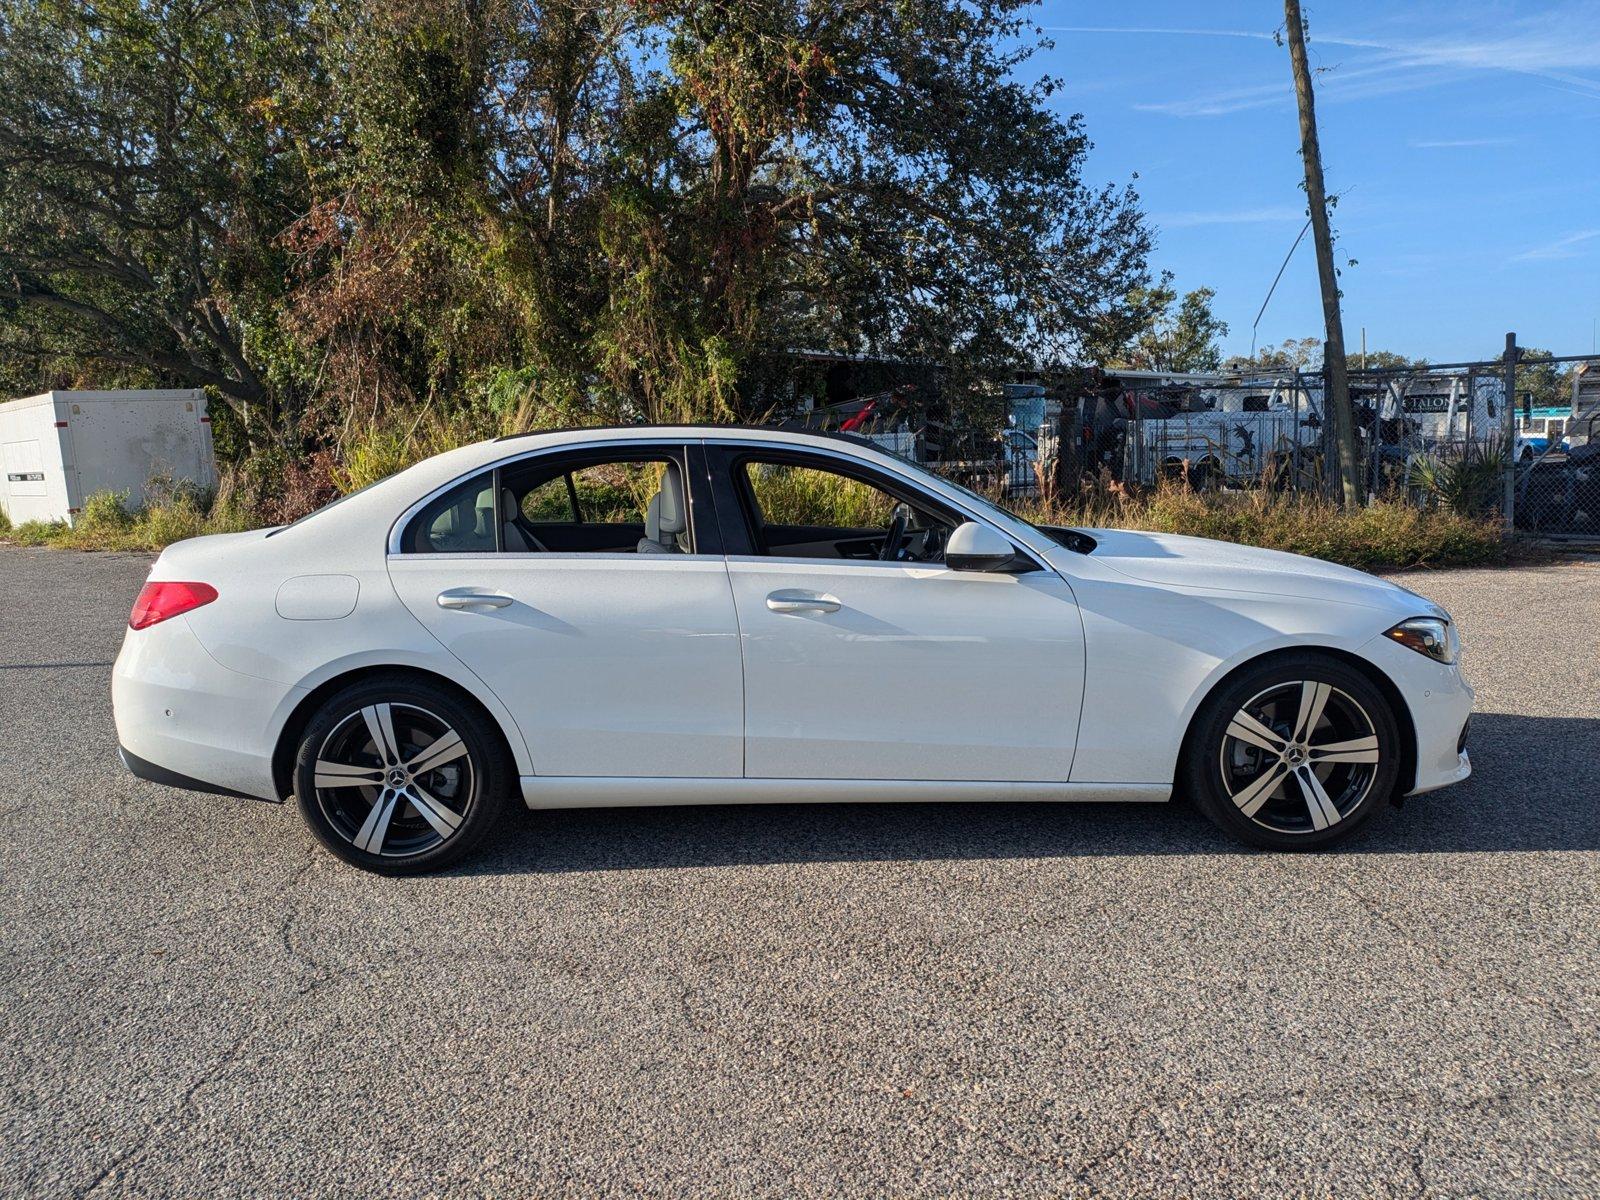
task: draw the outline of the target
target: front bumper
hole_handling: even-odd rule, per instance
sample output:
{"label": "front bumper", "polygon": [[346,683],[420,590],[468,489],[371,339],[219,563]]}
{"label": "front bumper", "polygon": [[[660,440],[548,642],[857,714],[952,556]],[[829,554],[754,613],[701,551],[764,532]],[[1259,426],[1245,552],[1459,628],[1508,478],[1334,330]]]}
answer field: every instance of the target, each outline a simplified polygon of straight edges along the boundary
{"label": "front bumper", "polygon": [[1362,653],[1392,680],[1406,704],[1416,738],[1415,776],[1404,794],[1413,796],[1465,780],[1471,773],[1471,761],[1462,738],[1473,708],[1475,694],[1460,673],[1459,664],[1443,665],[1403,646],[1381,634],[1362,648]]}

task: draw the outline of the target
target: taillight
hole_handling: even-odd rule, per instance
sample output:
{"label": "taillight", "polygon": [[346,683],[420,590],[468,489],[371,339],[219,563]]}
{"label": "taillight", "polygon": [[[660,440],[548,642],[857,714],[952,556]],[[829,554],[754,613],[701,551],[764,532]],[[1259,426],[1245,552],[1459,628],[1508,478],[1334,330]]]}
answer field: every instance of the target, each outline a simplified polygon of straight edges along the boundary
{"label": "taillight", "polygon": [[216,589],[205,582],[146,582],[135,602],[129,620],[129,627],[135,630],[143,629],[216,600],[218,596]]}

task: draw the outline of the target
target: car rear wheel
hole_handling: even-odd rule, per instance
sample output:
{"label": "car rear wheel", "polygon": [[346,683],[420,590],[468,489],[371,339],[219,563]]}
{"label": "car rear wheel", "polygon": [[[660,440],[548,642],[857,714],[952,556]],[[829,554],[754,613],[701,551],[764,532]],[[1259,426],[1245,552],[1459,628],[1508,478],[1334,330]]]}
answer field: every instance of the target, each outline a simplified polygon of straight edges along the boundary
{"label": "car rear wheel", "polygon": [[1276,849],[1310,849],[1330,846],[1350,836],[1392,795],[1398,781],[1401,744],[1395,715],[1383,693],[1361,672],[1329,656],[1309,652],[1264,663],[1229,680],[1203,704],[1187,746],[1185,765],[1186,785],[1201,809],[1219,826],[1249,844]]}
{"label": "car rear wheel", "polygon": [[445,867],[473,851],[502,816],[512,772],[503,745],[482,715],[447,691],[413,678],[398,675],[365,680],[331,697],[308,723],[299,743],[295,773],[295,792],[301,814],[322,845],[347,862],[370,871],[392,875],[421,873]]}

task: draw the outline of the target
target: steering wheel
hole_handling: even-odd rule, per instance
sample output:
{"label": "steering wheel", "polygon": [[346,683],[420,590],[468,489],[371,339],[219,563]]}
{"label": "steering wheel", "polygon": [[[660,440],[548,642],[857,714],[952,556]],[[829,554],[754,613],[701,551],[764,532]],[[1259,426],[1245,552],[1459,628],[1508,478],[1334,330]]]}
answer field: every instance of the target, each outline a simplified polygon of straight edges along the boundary
{"label": "steering wheel", "polygon": [[878,557],[880,561],[894,562],[899,560],[909,520],[909,509],[903,504],[898,504],[893,511]]}

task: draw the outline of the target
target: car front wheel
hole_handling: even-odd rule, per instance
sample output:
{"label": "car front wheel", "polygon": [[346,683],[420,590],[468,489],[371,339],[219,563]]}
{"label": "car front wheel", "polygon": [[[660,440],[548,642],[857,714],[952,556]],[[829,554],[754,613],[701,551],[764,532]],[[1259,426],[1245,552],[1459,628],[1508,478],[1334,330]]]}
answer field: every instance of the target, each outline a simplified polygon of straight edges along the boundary
{"label": "car front wheel", "polygon": [[1307,653],[1270,661],[1231,678],[1203,704],[1186,751],[1185,782],[1200,808],[1219,826],[1247,843],[1272,849],[1310,849],[1330,846],[1354,833],[1393,794],[1399,776],[1400,740],[1395,714],[1382,692],[1361,672],[1331,657]]}
{"label": "car front wheel", "polygon": [[367,870],[391,875],[423,873],[450,865],[475,849],[503,813],[511,775],[504,747],[481,714],[444,689],[410,677],[396,675],[359,682],[331,697],[308,722],[299,744],[295,773],[295,793],[302,816],[321,843],[341,859]]}

